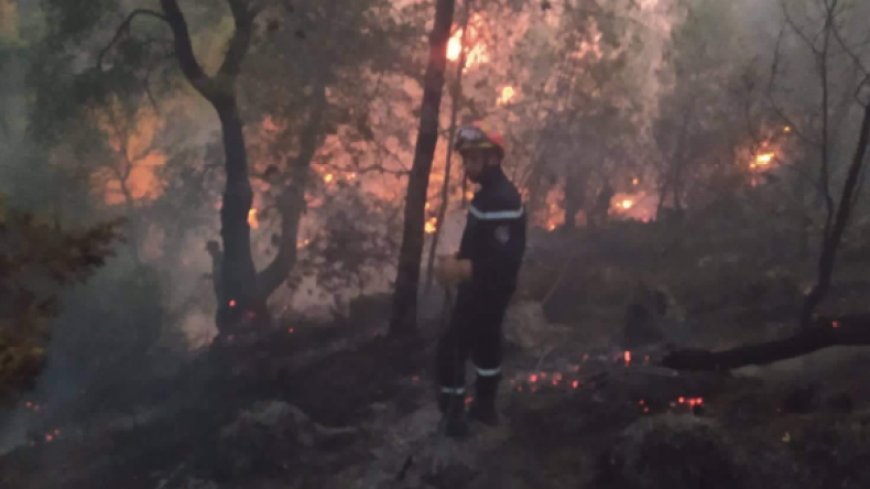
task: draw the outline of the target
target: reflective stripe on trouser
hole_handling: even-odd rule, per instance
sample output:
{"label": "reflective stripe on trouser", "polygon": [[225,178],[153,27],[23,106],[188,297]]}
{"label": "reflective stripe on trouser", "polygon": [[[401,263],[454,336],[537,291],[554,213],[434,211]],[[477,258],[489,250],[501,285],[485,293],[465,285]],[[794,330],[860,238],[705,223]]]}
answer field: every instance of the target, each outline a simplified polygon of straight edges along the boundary
{"label": "reflective stripe on trouser", "polygon": [[456,395],[464,395],[466,391],[465,387],[450,387],[442,386],[440,390],[441,394]]}
{"label": "reflective stripe on trouser", "polygon": [[487,369],[479,367],[475,365],[475,369],[478,376],[483,377],[493,377],[498,376],[501,372],[500,366],[495,368]]}
{"label": "reflective stripe on trouser", "polygon": [[506,302],[496,305],[463,303],[461,297],[453,314],[450,325],[439,340],[436,356],[436,365],[438,385],[446,387],[465,386],[465,372],[466,362],[470,356],[476,369],[478,378],[500,379],[501,351],[501,326]]}

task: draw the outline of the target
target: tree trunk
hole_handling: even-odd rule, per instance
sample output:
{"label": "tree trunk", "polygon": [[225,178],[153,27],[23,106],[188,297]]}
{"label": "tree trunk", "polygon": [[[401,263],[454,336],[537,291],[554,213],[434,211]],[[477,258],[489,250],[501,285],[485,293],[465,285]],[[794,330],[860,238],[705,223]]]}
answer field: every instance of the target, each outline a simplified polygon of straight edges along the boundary
{"label": "tree trunk", "polygon": [[662,361],[662,365],[668,368],[680,370],[728,370],[751,365],[763,365],[800,356],[832,346],[853,346],[870,345],[870,315],[856,315],[833,320],[823,320],[816,326],[803,330],[799,334],[785,339],[754,345],[737,347],[729,350],[714,352],[702,350],[683,350],[670,353]]}
{"label": "tree trunk", "polygon": [[239,117],[234,96],[224,103],[214,105],[221,121],[225,159],[226,186],[220,212],[224,258],[222,283],[224,299],[218,309],[218,328],[222,333],[234,330],[245,320],[257,318],[261,321],[267,320],[268,314],[264,301],[257,293],[257,276],[252,256],[248,218],[253,198],[253,192],[249,181],[246,149],[241,121]]}
{"label": "tree trunk", "polygon": [[300,151],[290,169],[290,182],[282,191],[278,205],[281,218],[281,235],[277,253],[274,259],[258,276],[259,295],[265,302],[273,292],[284,283],[295,264],[298,256],[297,242],[302,215],[306,208],[305,194],[310,177],[311,163],[318,148],[323,120],[326,109],[326,86],[323,80],[317,80],[314,92],[311,111],[308,122],[300,137]]}
{"label": "tree trunk", "polygon": [[817,282],[806,298],[801,312],[801,326],[806,329],[811,323],[813,313],[829,291],[837,251],[848,223],[854,203],[855,195],[860,179],[867,151],[868,141],[870,137],[870,105],[865,107],[857,146],[850,167],[830,234],[824,236],[818,267],[818,275]]}
{"label": "tree trunk", "polygon": [[576,229],[576,216],[578,212],[584,208],[586,197],[587,175],[581,170],[576,173],[570,175],[566,182],[565,188],[564,231],[570,231]]}
{"label": "tree trunk", "polygon": [[472,0],[466,0],[465,5],[462,24],[462,33],[460,42],[461,48],[460,58],[457,65],[457,74],[450,91],[451,99],[451,112],[447,153],[445,164],[444,182],[441,191],[441,200],[436,217],[436,226],[433,234],[427,261],[426,276],[426,290],[430,290],[433,280],[434,264],[441,233],[449,204],[452,162],[454,154],[453,143],[457,127],[459,109],[461,105],[462,93],[462,82],[467,56],[466,40]]}
{"label": "tree trunk", "polygon": [[247,156],[242,123],[238,112],[235,83],[243,60],[249,48],[255,14],[243,0],[227,0],[235,22],[235,30],[229,42],[226,56],[216,75],[210,76],[205,73],[195,56],[186,20],[176,0],[159,0],[166,20],[172,30],[176,58],[186,79],[217,111],[221,124],[225,157],[226,186],[221,209],[221,234],[223,243],[222,292],[218,306],[217,325],[221,335],[237,330],[243,323],[266,324],[269,319],[265,303],[257,293],[257,276],[252,258],[248,217],[253,197],[253,193],[248,177]]}
{"label": "tree trunk", "polygon": [[435,22],[430,38],[430,55],[424,82],[424,89],[419,128],[413,164],[409,177],[405,206],[403,236],[399,259],[390,327],[390,336],[411,336],[415,331],[417,311],[417,294],[424,237],[425,206],[431,168],[438,135],[440,106],[445,75],[447,43],[449,39],[454,11],[455,0],[437,0]]}

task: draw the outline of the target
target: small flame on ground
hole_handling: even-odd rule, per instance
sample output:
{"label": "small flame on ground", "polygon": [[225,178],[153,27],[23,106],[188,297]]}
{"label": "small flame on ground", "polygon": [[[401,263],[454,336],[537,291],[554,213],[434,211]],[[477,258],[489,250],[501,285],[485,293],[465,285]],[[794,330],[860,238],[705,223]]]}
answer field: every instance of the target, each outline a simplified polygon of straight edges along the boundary
{"label": "small flame on ground", "polygon": [[259,228],[258,211],[256,208],[251,208],[249,211],[247,220],[250,227],[255,230]]}

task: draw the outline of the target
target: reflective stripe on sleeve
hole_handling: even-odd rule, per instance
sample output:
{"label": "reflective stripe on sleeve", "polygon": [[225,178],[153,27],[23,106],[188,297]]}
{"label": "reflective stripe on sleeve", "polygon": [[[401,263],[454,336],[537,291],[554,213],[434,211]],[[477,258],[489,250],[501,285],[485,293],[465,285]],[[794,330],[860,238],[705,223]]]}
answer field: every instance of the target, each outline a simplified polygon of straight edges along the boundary
{"label": "reflective stripe on sleeve", "polygon": [[524,210],[522,207],[517,210],[509,210],[486,212],[481,211],[470,204],[469,210],[472,215],[478,219],[483,220],[501,220],[518,219],[523,216]]}

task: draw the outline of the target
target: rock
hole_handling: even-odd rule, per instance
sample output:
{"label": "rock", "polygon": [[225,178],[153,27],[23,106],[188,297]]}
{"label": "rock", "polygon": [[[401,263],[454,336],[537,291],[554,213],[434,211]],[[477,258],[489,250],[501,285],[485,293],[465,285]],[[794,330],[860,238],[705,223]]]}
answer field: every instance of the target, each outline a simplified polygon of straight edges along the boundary
{"label": "rock", "polygon": [[509,307],[506,313],[503,325],[503,329],[506,340],[524,349],[535,349],[550,343],[557,337],[568,330],[564,327],[550,324],[546,318],[541,303],[528,301],[514,304]]}
{"label": "rock", "polygon": [[782,402],[781,407],[784,412],[788,413],[805,414],[816,410],[820,406],[819,391],[819,386],[813,383],[809,383],[804,385],[795,386],[787,393]]}
{"label": "rock", "polygon": [[666,339],[675,340],[675,335],[679,334],[685,321],[685,313],[666,287],[659,285],[654,286],[644,283],[639,283],[635,289],[632,299],[626,310],[622,343],[624,348],[629,349],[661,342]]}
{"label": "rock", "polygon": [[745,487],[734,450],[716,424],[706,419],[690,415],[665,414],[660,416],[640,418],[623,431],[615,448],[601,457],[599,471],[600,485],[625,489],[656,489],[660,488],[679,489],[739,489]]}
{"label": "rock", "polygon": [[298,408],[282,401],[257,402],[251,409],[243,411],[235,421],[221,430],[217,450],[221,469],[230,477],[254,471],[263,471],[286,470],[290,461],[299,458],[299,452],[314,447],[342,441],[355,434],[357,430],[352,428],[328,428],[315,423],[310,417]]}

